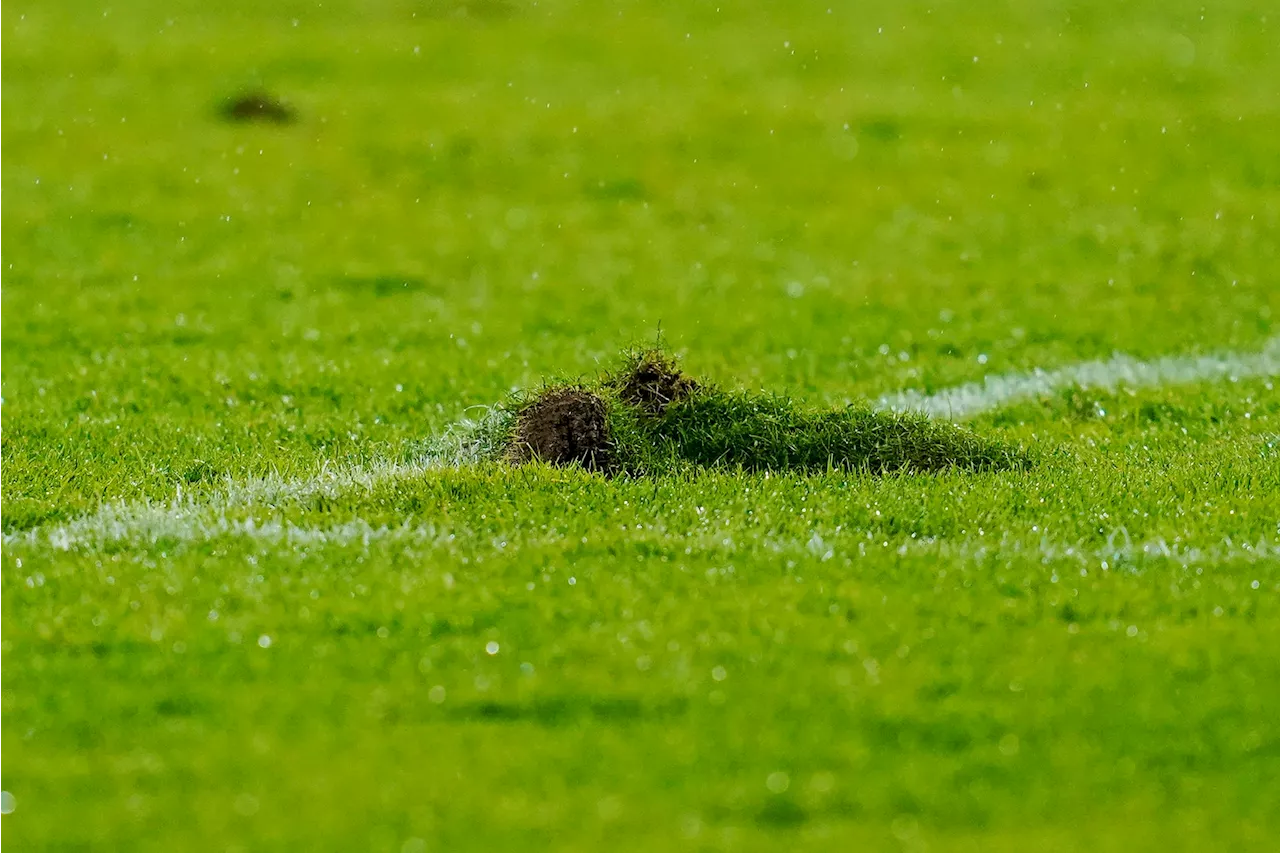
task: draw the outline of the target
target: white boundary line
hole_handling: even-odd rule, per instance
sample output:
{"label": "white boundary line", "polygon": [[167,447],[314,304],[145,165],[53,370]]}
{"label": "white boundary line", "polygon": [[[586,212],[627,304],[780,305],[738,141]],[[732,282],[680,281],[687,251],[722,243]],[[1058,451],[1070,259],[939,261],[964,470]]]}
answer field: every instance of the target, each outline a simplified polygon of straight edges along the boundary
{"label": "white boundary line", "polygon": [[1111,389],[1124,386],[1135,387],[1280,376],[1280,336],[1269,340],[1260,352],[1245,354],[1227,353],[1197,356],[1170,356],[1142,362],[1120,353],[1109,359],[1085,362],[1056,369],[990,376],[983,380],[928,394],[917,391],[907,391],[881,397],[877,405],[886,410],[919,412],[934,418],[965,420],[1015,402],[1073,387]]}
{"label": "white boundary line", "polygon": [[[170,503],[120,502],[105,504],[95,512],[52,527],[45,535],[50,546],[58,550],[73,550],[89,544],[130,541],[151,544],[161,540],[200,541],[227,535],[259,535],[270,539],[279,523],[268,523],[255,528],[253,520],[237,521],[228,518],[228,513],[253,507],[279,507],[327,496],[337,497],[358,490],[369,490],[380,484],[399,479],[410,479],[451,465],[437,458],[425,457],[419,461],[404,463],[378,463],[369,467],[334,471],[327,467],[312,479],[288,480],[275,475],[239,483],[231,482],[203,500],[178,495]],[[28,544],[40,543],[42,537],[25,538],[16,536],[8,538],[6,545],[24,541]]]}
{"label": "white boundary line", "polygon": [[[1105,544],[1070,543],[1045,537],[1032,541],[1009,536],[958,540],[932,538],[897,540],[840,536],[838,531],[825,539],[816,531],[810,539],[766,539],[759,547],[773,554],[812,557],[823,563],[834,558],[864,559],[881,553],[904,557],[957,559],[970,564],[992,559],[1005,563],[1025,559],[1043,565],[1056,582],[1058,568],[1076,568],[1083,577],[1093,571],[1131,573],[1152,565],[1171,564],[1187,568],[1231,561],[1280,566],[1280,542],[1261,538],[1256,542],[1224,540],[1203,548],[1156,538],[1135,545],[1124,527],[1113,530]],[[196,536],[183,536],[186,541],[210,539],[249,540],[259,547],[357,546],[364,550],[376,545],[441,547],[474,538],[463,529],[453,531],[430,524],[375,527],[360,519],[328,526],[297,525],[276,519],[258,523],[250,519],[234,521],[224,517],[199,523]],[[701,532],[697,538],[698,550],[739,552],[741,548],[722,530]],[[528,543],[539,546],[577,545],[576,538],[536,536]],[[677,539],[661,527],[649,527],[647,541]],[[507,541],[491,544],[495,553],[511,549]],[[690,539],[680,534],[679,545],[689,547]]]}
{"label": "white boundary line", "polygon": [[[325,463],[314,477],[287,479],[275,474],[239,482],[229,479],[219,488],[201,498],[179,493],[169,502],[117,501],[104,504],[95,511],[66,522],[41,526],[3,538],[5,546],[25,545],[67,551],[120,542],[153,544],[162,539],[183,542],[202,541],[226,535],[244,535],[255,527],[252,520],[240,521],[227,517],[238,510],[288,506],[322,497],[336,498],[358,490],[369,490],[394,480],[413,479],[432,471],[459,467],[479,460],[482,451],[473,437],[480,422],[465,420],[449,430],[441,440],[408,461],[380,460],[369,465],[340,468]],[[270,524],[256,529],[269,538]]]}
{"label": "white boundary line", "polygon": [[990,558],[1006,562],[1012,559],[1029,558],[1045,564],[1072,563],[1078,565],[1084,575],[1091,569],[1122,571],[1149,563],[1168,561],[1184,567],[1240,560],[1249,562],[1280,563],[1280,544],[1263,538],[1253,542],[1236,543],[1228,539],[1209,547],[1196,547],[1178,543],[1170,544],[1161,538],[1134,545],[1123,527],[1112,532],[1105,545],[1071,544],[1043,538],[1038,542],[1027,542],[1006,536],[994,541],[968,540],[953,544],[942,540],[931,542],[912,542],[898,547],[897,553],[902,554],[912,551],[943,556],[955,555],[972,562]]}
{"label": "white boundary line", "polygon": [[[476,439],[478,422],[466,420],[434,446],[410,461],[383,460],[363,467],[334,468],[327,464],[313,477],[288,479],[275,475],[240,482],[230,481],[203,498],[179,495],[167,502],[132,501],[103,504],[98,510],[66,522],[42,526],[3,538],[5,546],[49,547],[64,551],[95,548],[112,543],[152,544],[159,541],[196,542],[224,536],[250,536],[265,541],[309,542],[350,541],[357,537],[366,543],[389,536],[359,520],[333,528],[301,528],[274,522],[262,525],[227,517],[237,511],[255,508],[279,508],[323,496],[338,497],[355,490],[368,490],[392,480],[417,478],[427,472],[477,462],[483,454]],[[1280,338],[1272,338],[1259,353],[1194,356],[1171,356],[1144,362],[1120,354],[1106,361],[1092,361],[1053,370],[995,376],[930,395],[908,391],[880,398],[879,408],[897,411],[915,411],[939,418],[964,419],[1033,396],[1078,386],[1108,388],[1280,376]],[[393,535],[413,537],[403,527]]]}

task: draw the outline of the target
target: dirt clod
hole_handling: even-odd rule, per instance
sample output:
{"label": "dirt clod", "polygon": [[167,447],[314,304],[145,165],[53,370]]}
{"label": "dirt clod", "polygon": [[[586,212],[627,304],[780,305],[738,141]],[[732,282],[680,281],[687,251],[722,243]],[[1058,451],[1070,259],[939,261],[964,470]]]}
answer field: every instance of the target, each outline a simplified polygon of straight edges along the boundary
{"label": "dirt clod", "polygon": [[219,113],[225,120],[237,122],[251,122],[255,121],[279,124],[290,124],[296,120],[296,111],[282,100],[264,91],[256,90],[241,94],[224,102]]}
{"label": "dirt clod", "polygon": [[581,388],[569,387],[550,389],[525,406],[517,417],[515,434],[507,456],[518,464],[535,459],[561,466],[577,463],[590,470],[612,473],[616,467],[607,421],[607,406],[601,398]]}
{"label": "dirt clod", "polygon": [[613,381],[623,402],[638,407],[648,415],[655,417],[663,415],[670,404],[687,399],[699,388],[698,382],[689,377],[685,376],[673,360],[659,350],[642,353],[628,370]]}

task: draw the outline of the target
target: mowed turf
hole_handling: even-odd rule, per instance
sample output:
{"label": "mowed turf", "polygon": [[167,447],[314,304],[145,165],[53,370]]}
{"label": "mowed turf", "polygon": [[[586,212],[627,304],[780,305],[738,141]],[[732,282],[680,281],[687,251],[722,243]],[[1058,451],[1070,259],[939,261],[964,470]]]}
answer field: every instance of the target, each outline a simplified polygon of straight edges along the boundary
{"label": "mowed turf", "polygon": [[[894,473],[695,470],[633,479],[534,465],[421,466],[450,425],[549,377],[598,376],[621,347],[664,340],[692,373],[732,392],[784,394],[808,412],[1097,358],[1261,353],[1280,331],[1280,17],[1267,3],[587,4],[403,1],[358,3],[7,3],[3,20],[3,739],[4,840],[15,849],[246,850],[1004,850],[1275,849],[1280,829],[1280,402],[1273,370],[1137,389],[1064,388],[986,408],[964,427],[1029,459],[1013,470]],[[243,94],[280,99],[281,121],[229,121],[227,105]]]}

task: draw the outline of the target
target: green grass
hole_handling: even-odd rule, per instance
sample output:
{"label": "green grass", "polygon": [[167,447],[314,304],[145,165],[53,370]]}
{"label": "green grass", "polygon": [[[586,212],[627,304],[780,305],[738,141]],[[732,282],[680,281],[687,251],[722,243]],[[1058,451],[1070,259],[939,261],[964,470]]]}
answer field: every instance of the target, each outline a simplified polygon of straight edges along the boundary
{"label": "green grass", "polygon": [[[364,3],[18,2],[3,14],[3,787],[17,803],[2,829],[14,849],[465,850],[1133,850],[1274,849],[1280,793],[1280,400],[1271,375],[1140,388],[1055,390],[980,413],[965,432],[1032,459],[1009,470],[894,472],[697,469],[640,478],[492,462],[436,468],[450,426],[553,375],[597,375],[620,348],[661,333],[692,374],[730,392],[669,413],[684,432],[712,427],[701,460],[742,444],[736,426],[766,415],[779,437],[810,413],[860,411],[882,395],[1111,356],[1258,351],[1280,332],[1280,102],[1276,12],[1263,2],[1028,3],[470,4],[392,0]],[[227,124],[218,111],[234,93],[261,87],[297,109],[293,125]],[[145,501],[165,524],[112,530],[105,520],[142,518]],[[61,551],[51,533],[96,529]]]}
{"label": "green grass", "polygon": [[[554,451],[566,457],[542,460],[557,464],[584,464],[589,469],[640,476],[670,475],[710,468],[726,468],[744,472],[785,472],[860,471],[868,474],[934,472],[951,469],[996,470],[1025,466],[1030,460],[1016,449],[988,441],[952,424],[933,421],[920,415],[877,411],[866,404],[819,412],[803,410],[785,396],[726,390],[684,375],[676,360],[658,348],[625,353],[610,372],[596,382],[551,383],[535,392],[519,393],[506,406],[499,406],[464,440],[474,446],[480,460],[501,461],[542,455],[519,424],[538,418],[550,401],[570,394],[576,402],[569,422],[562,406],[554,415],[541,414],[542,428],[575,445],[582,444],[594,410],[600,425],[596,448]],[[648,396],[629,388],[648,385]]]}

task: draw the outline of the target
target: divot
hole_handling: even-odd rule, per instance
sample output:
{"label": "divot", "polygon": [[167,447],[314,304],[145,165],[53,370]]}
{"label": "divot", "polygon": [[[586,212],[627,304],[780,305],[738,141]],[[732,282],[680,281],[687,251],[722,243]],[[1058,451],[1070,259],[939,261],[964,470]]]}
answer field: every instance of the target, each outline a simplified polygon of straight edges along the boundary
{"label": "divot", "polygon": [[232,122],[259,122],[275,124],[291,124],[298,118],[293,107],[279,98],[263,90],[256,89],[244,92],[227,100],[222,104],[219,112],[223,119]]}
{"label": "divot", "polygon": [[580,387],[557,387],[546,390],[520,409],[515,421],[514,432],[507,454],[508,459],[515,464],[538,460],[554,465],[578,464],[589,470],[613,473],[615,466],[605,401],[595,394]]}
{"label": "divot", "polygon": [[813,472],[834,469],[883,473],[898,471],[925,473],[953,468],[978,471],[1024,467],[1028,460],[1020,451],[983,438],[952,424],[932,422],[922,417],[877,411],[865,405],[824,412],[805,410],[783,396],[723,390],[686,376],[672,357],[657,349],[626,354],[620,368],[591,387],[580,384],[553,385],[529,401],[516,403],[517,415],[506,458],[517,465],[535,459],[555,465],[577,465],[607,474],[658,475],[699,468],[739,468],[744,470]]}

